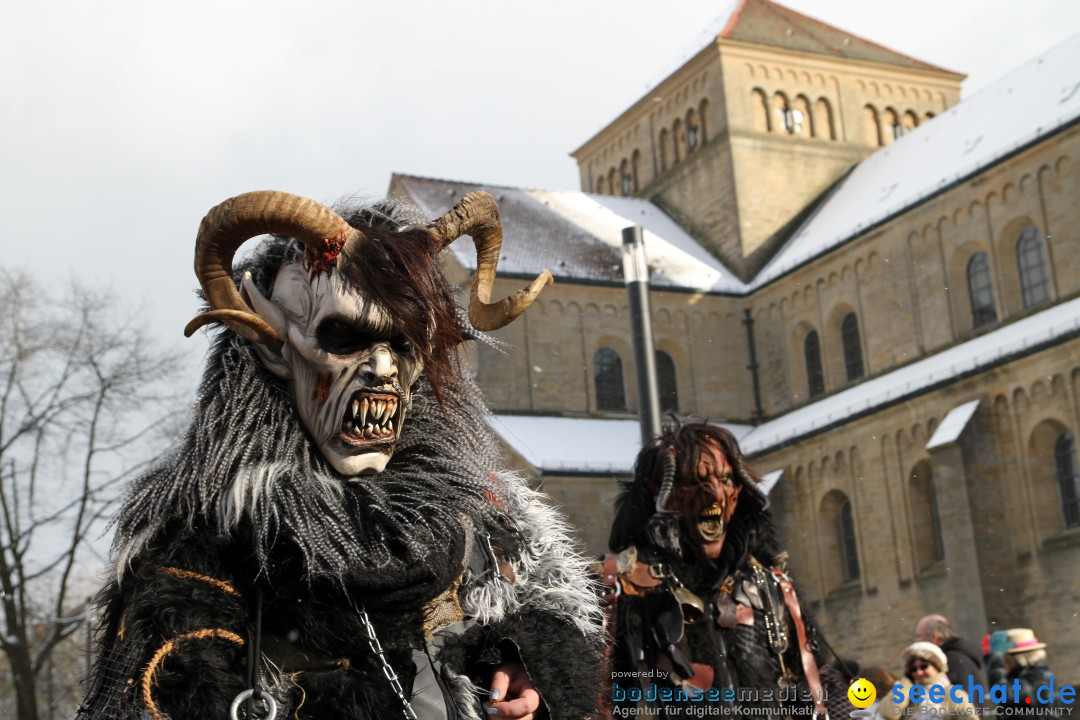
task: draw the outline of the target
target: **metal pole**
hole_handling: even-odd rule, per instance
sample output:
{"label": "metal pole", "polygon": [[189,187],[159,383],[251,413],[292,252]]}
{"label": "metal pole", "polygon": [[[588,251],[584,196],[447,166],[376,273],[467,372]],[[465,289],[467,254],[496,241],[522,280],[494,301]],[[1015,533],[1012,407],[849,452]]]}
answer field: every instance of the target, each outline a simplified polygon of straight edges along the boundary
{"label": "metal pole", "polygon": [[764,418],[759,378],[759,367],[756,356],[756,350],[754,330],[754,323],[751,308],[744,308],[744,324],[747,330],[750,363],[746,368],[751,371],[755,404],[755,408],[753,416],[753,425],[759,425]]}
{"label": "metal pole", "polygon": [[661,430],[655,357],[651,320],[651,309],[649,295],[649,273],[645,254],[642,228],[638,225],[623,229],[623,252],[624,278],[628,292],[630,317],[633,339],[637,380],[639,415],[643,447],[659,435]]}

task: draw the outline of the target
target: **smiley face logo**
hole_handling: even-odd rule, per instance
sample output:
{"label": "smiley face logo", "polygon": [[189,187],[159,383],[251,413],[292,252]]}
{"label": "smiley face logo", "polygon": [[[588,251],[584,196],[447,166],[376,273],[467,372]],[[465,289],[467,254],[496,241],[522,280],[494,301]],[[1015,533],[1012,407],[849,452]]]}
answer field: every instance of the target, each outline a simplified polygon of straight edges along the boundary
{"label": "smiley face logo", "polygon": [[876,690],[874,685],[864,678],[859,678],[849,686],[848,693],[848,698],[852,705],[858,708],[866,708],[873,703],[876,698]]}

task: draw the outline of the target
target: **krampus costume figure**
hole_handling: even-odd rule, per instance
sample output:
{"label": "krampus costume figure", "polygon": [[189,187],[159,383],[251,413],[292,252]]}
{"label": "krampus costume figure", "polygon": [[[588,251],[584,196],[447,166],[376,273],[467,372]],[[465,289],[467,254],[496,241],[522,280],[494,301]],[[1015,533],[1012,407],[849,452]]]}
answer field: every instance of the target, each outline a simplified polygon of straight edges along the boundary
{"label": "krampus costume figure", "polygon": [[721,428],[701,423],[675,424],[638,454],[634,480],[619,496],[610,544],[615,554],[605,560],[606,611],[616,639],[611,664],[614,708],[646,704],[667,717],[691,717],[703,705],[722,705],[739,709],[769,707],[791,714],[825,713],[823,698],[831,695],[846,700],[846,684],[838,682],[820,660],[818,633],[801,606],[786,567],[786,555],[777,551],[767,499],[759,488],[759,479],[747,465],[732,434]]}
{"label": "krampus costume figure", "polygon": [[[498,454],[480,396],[458,365],[457,346],[471,330],[459,313],[435,258],[454,238],[467,233],[477,244],[478,262],[469,314],[473,329],[503,326],[523,311],[550,279],[546,271],[531,286],[496,304],[488,302],[501,240],[498,212],[489,194],[472,193],[444,217],[430,224],[406,207],[389,202],[334,212],[310,200],[279,193],[255,193],[230,199],[206,215],[197,241],[196,270],[211,309],[192,321],[186,333],[210,321],[228,325],[214,340],[191,423],[179,445],[136,482],[115,521],[114,579],[101,595],[100,648],[80,718],[224,720],[230,717],[373,718],[590,717],[599,678],[599,609],[581,562],[571,549],[560,521],[519,478],[499,470]],[[246,238],[276,232],[237,273],[243,294],[238,291],[231,266],[234,251]]]}

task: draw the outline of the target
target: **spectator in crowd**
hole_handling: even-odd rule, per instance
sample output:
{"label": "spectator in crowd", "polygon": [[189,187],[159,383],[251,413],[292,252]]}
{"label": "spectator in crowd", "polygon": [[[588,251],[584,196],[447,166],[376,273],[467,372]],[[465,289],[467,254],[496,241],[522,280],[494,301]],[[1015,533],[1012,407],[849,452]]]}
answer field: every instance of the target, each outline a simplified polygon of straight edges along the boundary
{"label": "spectator in crowd", "polygon": [[[947,675],[948,663],[943,651],[935,644],[928,642],[916,642],[904,650],[901,656],[905,677],[900,681],[898,689],[902,698],[898,702],[895,697],[896,693],[891,690],[884,697],[878,709],[878,716],[887,720],[935,720],[944,716],[953,717],[974,715],[974,709],[962,688],[953,686]],[[933,686],[940,686],[940,691]]]}
{"label": "spectator in crowd", "polygon": [[[984,638],[984,647],[987,672],[991,685],[1007,685],[1006,701],[998,705],[998,714],[1013,714],[1004,709],[1022,709],[1022,714],[1046,717],[1064,717],[1064,709],[1058,702],[1059,698],[1044,691],[1043,696],[1039,698],[1038,689],[1042,686],[1054,687],[1051,671],[1046,662],[1046,644],[1039,641],[1032,629],[1016,628],[1005,631],[998,631]],[[1020,689],[1018,696],[1014,695],[1011,684],[1018,680]]]}
{"label": "spectator in crowd", "polygon": [[952,683],[968,687],[970,675],[970,684],[986,686],[986,678],[979,646],[974,643],[961,637],[944,616],[935,614],[922,618],[916,626],[915,635],[917,641],[932,643],[940,647],[945,655],[948,666],[948,677]]}

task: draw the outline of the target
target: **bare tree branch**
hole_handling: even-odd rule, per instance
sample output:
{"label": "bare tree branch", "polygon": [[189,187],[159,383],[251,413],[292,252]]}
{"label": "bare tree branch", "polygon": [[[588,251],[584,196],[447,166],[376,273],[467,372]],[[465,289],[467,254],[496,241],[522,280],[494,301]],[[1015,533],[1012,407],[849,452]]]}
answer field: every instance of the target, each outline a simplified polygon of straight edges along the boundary
{"label": "bare tree branch", "polygon": [[[103,559],[93,537],[104,532],[106,516],[120,486],[160,451],[163,418],[155,409],[173,399],[168,388],[178,366],[169,353],[153,349],[161,344],[148,342],[133,323],[115,313],[116,301],[107,294],[73,285],[60,297],[48,297],[28,276],[0,269],[0,650],[8,662],[0,663],[14,692],[17,717],[33,720],[57,705],[53,677],[59,662],[78,663],[78,654],[69,647],[89,614],[87,592],[72,600],[88,559]],[[62,676],[76,677],[79,668],[58,669]]]}

